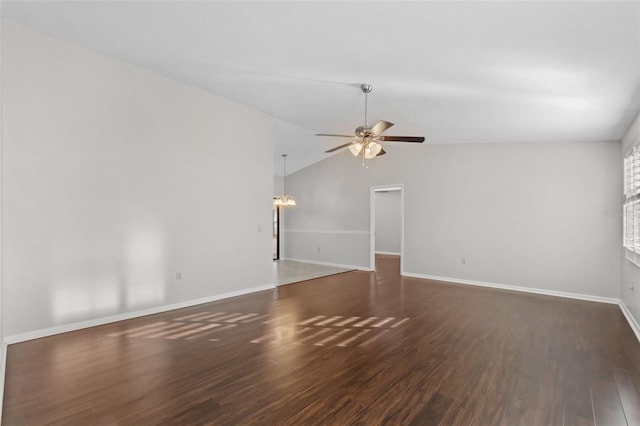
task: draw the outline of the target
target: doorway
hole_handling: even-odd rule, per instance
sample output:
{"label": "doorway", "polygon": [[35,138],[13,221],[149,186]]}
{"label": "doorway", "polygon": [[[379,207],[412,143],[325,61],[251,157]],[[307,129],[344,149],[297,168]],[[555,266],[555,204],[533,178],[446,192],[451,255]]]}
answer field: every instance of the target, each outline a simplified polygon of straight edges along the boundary
{"label": "doorway", "polygon": [[403,273],[404,235],[404,188],[402,183],[397,185],[372,186],[370,193],[370,268],[375,271],[376,254],[383,256],[400,256],[400,272]]}
{"label": "doorway", "polygon": [[280,230],[280,206],[273,206],[272,224],[273,242],[273,260],[275,261],[280,259],[280,242],[279,238]]}

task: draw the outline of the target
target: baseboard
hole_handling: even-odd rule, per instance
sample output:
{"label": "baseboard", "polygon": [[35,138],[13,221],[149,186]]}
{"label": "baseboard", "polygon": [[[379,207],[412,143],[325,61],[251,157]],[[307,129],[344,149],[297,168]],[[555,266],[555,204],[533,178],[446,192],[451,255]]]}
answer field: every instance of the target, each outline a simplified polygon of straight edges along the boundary
{"label": "baseboard", "polygon": [[619,305],[622,312],[628,322],[638,341],[640,341],[640,324],[636,320],[628,309],[623,300],[619,300]]}
{"label": "baseboard", "polygon": [[7,344],[3,342],[0,342],[0,426],[2,423],[2,415],[4,392],[6,366]]}
{"label": "baseboard", "polygon": [[174,310],[234,297],[265,290],[270,290],[275,288],[275,284],[270,284],[206,297],[197,299],[130,312],[81,322],[63,325],[10,336],[5,337],[4,344],[12,344],[49,336],[97,326],[130,319]]}
{"label": "baseboard", "polygon": [[400,256],[401,254],[402,253],[396,252],[389,252],[379,251],[375,251],[375,254],[389,255]]}
{"label": "baseboard", "polygon": [[449,282],[461,284],[478,286],[494,288],[514,291],[538,294],[552,296],[567,298],[613,304],[619,304],[620,300],[616,298],[603,297],[569,292],[557,291],[542,289],[501,284],[455,278],[429,275],[404,272],[403,276],[432,280]]}
{"label": "baseboard", "polygon": [[298,262],[327,266],[338,267],[348,269],[353,269],[370,272],[373,269],[367,267],[352,265],[341,264],[326,262],[309,260],[305,259],[291,258],[284,258],[281,260],[288,260]]}

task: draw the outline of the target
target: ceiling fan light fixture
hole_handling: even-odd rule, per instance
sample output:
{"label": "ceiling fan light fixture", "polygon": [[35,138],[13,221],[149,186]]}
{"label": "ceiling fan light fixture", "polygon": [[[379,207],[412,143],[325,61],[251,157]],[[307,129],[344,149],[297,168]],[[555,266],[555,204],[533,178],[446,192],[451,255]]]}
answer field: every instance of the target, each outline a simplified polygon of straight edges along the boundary
{"label": "ceiling fan light fixture", "polygon": [[381,152],[382,148],[381,144],[374,140],[370,140],[367,144],[364,155],[366,159],[370,159],[374,158]]}
{"label": "ceiling fan light fixture", "polygon": [[357,157],[360,153],[362,150],[363,146],[363,142],[359,141],[361,142],[353,143],[353,144],[349,146],[349,149],[352,154]]}

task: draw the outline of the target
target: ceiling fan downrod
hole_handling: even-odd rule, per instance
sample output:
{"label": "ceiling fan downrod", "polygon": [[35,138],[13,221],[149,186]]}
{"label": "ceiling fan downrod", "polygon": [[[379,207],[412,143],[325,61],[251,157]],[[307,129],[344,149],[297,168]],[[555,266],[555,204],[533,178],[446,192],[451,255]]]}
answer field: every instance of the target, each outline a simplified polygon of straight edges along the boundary
{"label": "ceiling fan downrod", "polygon": [[360,89],[361,87],[361,91],[365,94],[365,121],[364,126],[363,133],[369,130],[370,130],[368,126],[368,93],[369,93],[373,90],[373,86],[370,84],[361,84]]}

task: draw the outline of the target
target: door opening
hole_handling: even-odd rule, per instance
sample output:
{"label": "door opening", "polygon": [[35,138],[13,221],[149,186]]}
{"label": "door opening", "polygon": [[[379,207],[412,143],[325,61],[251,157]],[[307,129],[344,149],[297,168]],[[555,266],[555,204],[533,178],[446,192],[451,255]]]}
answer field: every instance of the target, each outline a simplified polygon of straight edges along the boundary
{"label": "door opening", "polygon": [[273,206],[273,239],[273,260],[280,260],[280,243],[279,239],[280,235],[280,206]]}
{"label": "door opening", "polygon": [[372,270],[375,270],[376,262],[376,255],[381,256],[387,256],[400,257],[400,271],[401,275],[403,271],[404,237],[404,189],[402,184],[394,185],[377,186],[371,187],[370,198],[370,266]]}

